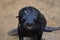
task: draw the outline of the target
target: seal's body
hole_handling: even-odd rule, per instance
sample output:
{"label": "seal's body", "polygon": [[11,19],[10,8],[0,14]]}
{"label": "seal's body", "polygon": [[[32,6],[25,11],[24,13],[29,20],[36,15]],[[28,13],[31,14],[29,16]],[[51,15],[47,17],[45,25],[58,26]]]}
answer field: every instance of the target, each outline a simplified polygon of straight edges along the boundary
{"label": "seal's body", "polygon": [[42,35],[44,30],[44,26],[45,27],[47,22],[43,14],[40,13],[42,12],[39,12],[36,8],[32,7],[26,7],[22,8],[19,12],[18,16],[17,16],[19,21],[17,31],[19,38],[19,40],[23,40],[23,37],[29,37],[36,36],[37,38],[37,40],[41,40]]}

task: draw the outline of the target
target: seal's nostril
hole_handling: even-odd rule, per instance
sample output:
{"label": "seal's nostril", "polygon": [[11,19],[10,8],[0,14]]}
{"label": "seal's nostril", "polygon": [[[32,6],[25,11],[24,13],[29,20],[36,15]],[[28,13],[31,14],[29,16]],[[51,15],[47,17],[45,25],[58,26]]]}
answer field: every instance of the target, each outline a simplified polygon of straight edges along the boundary
{"label": "seal's nostril", "polygon": [[33,24],[31,23],[27,23],[27,26],[31,27]]}

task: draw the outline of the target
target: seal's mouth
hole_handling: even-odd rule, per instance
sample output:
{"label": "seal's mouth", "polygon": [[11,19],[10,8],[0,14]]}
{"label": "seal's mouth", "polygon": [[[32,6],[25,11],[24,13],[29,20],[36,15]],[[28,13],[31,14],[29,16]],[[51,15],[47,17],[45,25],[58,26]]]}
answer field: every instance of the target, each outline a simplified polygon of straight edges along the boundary
{"label": "seal's mouth", "polygon": [[34,26],[33,24],[25,23],[24,22],[24,26],[26,30],[32,30]]}
{"label": "seal's mouth", "polygon": [[27,26],[28,29],[32,29],[32,26]]}

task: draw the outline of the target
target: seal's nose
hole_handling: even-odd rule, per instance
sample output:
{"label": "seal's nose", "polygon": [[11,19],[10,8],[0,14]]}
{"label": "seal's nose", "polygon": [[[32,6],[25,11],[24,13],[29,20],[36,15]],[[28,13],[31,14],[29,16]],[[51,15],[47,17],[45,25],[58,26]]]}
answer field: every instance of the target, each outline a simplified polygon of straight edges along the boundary
{"label": "seal's nose", "polygon": [[33,24],[34,23],[27,23],[26,22],[27,26],[31,27]]}

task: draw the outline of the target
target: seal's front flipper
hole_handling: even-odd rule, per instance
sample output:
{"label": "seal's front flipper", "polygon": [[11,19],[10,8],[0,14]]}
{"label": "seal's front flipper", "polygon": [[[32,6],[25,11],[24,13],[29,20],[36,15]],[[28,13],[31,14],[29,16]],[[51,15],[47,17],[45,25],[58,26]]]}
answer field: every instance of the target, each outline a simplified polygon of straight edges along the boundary
{"label": "seal's front flipper", "polygon": [[52,32],[54,29],[55,28],[49,27],[45,27],[44,30],[44,32]]}
{"label": "seal's front flipper", "polygon": [[9,30],[8,35],[13,36],[17,35],[17,29],[14,29],[10,31]]}
{"label": "seal's front flipper", "polygon": [[60,30],[60,27],[54,27],[56,28],[52,27],[45,27],[44,30],[46,32],[50,32]]}

